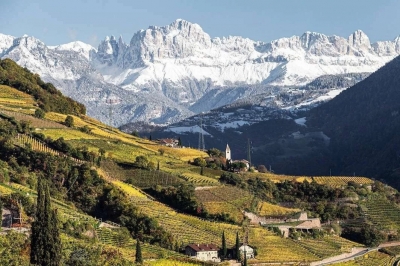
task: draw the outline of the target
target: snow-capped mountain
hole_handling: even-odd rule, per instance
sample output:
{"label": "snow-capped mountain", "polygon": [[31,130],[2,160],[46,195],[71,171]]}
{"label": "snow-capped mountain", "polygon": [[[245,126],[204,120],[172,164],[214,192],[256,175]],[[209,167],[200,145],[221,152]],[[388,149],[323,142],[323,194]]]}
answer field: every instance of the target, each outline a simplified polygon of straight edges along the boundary
{"label": "snow-capped mountain", "polygon": [[[390,41],[379,42],[371,44],[367,35],[361,31],[356,31],[347,38],[336,36],[328,36],[313,32],[307,32],[300,36],[279,39],[266,43],[239,37],[212,38],[197,24],[179,19],[169,25],[162,27],[153,26],[135,33],[128,44],[121,38],[107,37],[100,43],[97,49],[85,43],[77,42],[50,47],[34,37],[25,36],[18,38],[0,34],[0,58],[11,58],[21,65],[42,76],[44,80],[55,83],[65,94],[85,104],[89,114],[108,123],[108,103],[113,103],[113,125],[118,125],[137,120],[158,123],[171,123],[196,113],[210,110],[241,99],[268,92],[273,87],[277,95],[282,88],[302,86],[323,75],[336,75],[348,73],[369,73],[373,72],[400,53],[400,38]],[[219,100],[215,99],[216,94],[225,96]]]}

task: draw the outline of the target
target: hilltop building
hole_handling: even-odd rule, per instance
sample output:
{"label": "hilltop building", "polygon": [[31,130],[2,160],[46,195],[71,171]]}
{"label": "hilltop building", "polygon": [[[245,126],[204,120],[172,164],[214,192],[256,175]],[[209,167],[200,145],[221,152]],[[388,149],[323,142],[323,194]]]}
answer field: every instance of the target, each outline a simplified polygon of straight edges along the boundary
{"label": "hilltop building", "polygon": [[221,261],[219,257],[218,256],[219,248],[214,244],[190,244],[185,247],[185,253],[186,255],[198,260],[204,261],[208,261],[219,262]]}
{"label": "hilltop building", "polygon": [[236,160],[232,160],[232,155],[231,150],[228,144],[227,143],[225,154],[226,157],[226,161],[234,164],[241,163],[244,165],[243,168],[237,168],[233,169],[234,172],[247,171],[250,167],[250,162],[244,159]]}
{"label": "hilltop building", "polygon": [[226,159],[227,161],[231,161],[231,151],[229,145],[227,144],[225,153]]}

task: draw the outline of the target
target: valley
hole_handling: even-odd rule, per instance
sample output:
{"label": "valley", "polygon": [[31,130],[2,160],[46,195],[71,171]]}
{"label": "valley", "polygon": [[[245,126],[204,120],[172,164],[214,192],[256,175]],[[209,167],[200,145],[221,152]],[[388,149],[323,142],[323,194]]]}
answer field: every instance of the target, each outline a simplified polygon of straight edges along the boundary
{"label": "valley", "polygon": [[[249,257],[247,263],[254,265],[265,263],[276,263],[292,265],[318,265],[318,261],[348,252],[355,248],[377,247],[379,244],[398,240],[399,210],[400,199],[398,190],[368,177],[351,176],[283,175],[253,168],[236,170],[226,159],[225,152],[216,149],[202,150],[187,147],[168,147],[152,140],[125,133],[88,116],[80,105],[66,98],[31,73],[10,60],[0,60],[0,133],[0,196],[3,213],[12,212],[12,219],[4,217],[0,234],[1,252],[0,264],[29,265],[29,234],[35,220],[38,180],[43,178],[48,182],[52,209],[56,210],[62,246],[61,262],[69,265],[81,261],[95,265],[131,265],[138,261],[138,253],[146,265],[213,265],[185,254],[189,244],[214,244],[222,248],[223,237],[228,251],[225,257],[236,261],[235,247],[237,242],[253,249],[255,257]],[[369,256],[359,257],[345,265],[392,265],[399,251],[395,247],[370,251]],[[246,217],[245,212],[261,217],[262,223],[254,222]],[[45,103],[53,97],[61,104]],[[293,122],[286,127],[305,128]],[[14,79],[15,75],[19,77],[19,84]],[[23,228],[28,235],[19,233]],[[219,258],[225,256],[222,249]]]}

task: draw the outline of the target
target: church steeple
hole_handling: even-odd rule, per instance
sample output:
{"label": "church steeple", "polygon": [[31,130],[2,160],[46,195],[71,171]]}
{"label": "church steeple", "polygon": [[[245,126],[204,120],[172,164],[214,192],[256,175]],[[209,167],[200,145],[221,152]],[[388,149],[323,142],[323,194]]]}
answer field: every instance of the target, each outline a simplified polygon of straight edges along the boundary
{"label": "church steeple", "polygon": [[225,153],[226,155],[226,160],[228,161],[229,160],[230,162],[231,158],[231,151],[229,145],[227,144]]}

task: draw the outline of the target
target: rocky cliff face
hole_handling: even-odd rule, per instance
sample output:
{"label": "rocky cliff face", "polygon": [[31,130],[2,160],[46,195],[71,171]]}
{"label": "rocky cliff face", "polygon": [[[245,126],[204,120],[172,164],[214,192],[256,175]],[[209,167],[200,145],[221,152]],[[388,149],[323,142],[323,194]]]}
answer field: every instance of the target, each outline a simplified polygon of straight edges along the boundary
{"label": "rocky cliff face", "polygon": [[[371,73],[396,56],[400,54],[400,38],[390,41],[379,42],[371,44],[367,35],[359,30],[348,37],[330,36],[313,32],[307,32],[302,35],[283,38],[266,43],[239,37],[212,38],[197,24],[179,19],[169,25],[162,27],[152,26],[147,29],[136,32],[128,45],[122,38],[106,37],[96,49],[82,42],[75,42],[48,48],[42,41],[28,36],[18,38],[0,34],[0,56],[11,58],[21,65],[41,75],[45,80],[53,82],[67,95],[83,102],[88,108],[90,114],[108,123],[107,99],[118,99],[112,107],[114,112],[114,125],[136,120],[158,123],[171,123],[200,111],[206,111],[237,100],[241,97],[250,97],[263,92],[263,87],[273,87],[280,88],[304,85],[323,75],[335,75],[347,73]],[[220,92],[228,88],[229,93],[224,93],[224,99],[213,101],[205,99],[208,95],[212,96],[215,89]],[[243,88],[253,88],[257,88],[243,93]]]}

